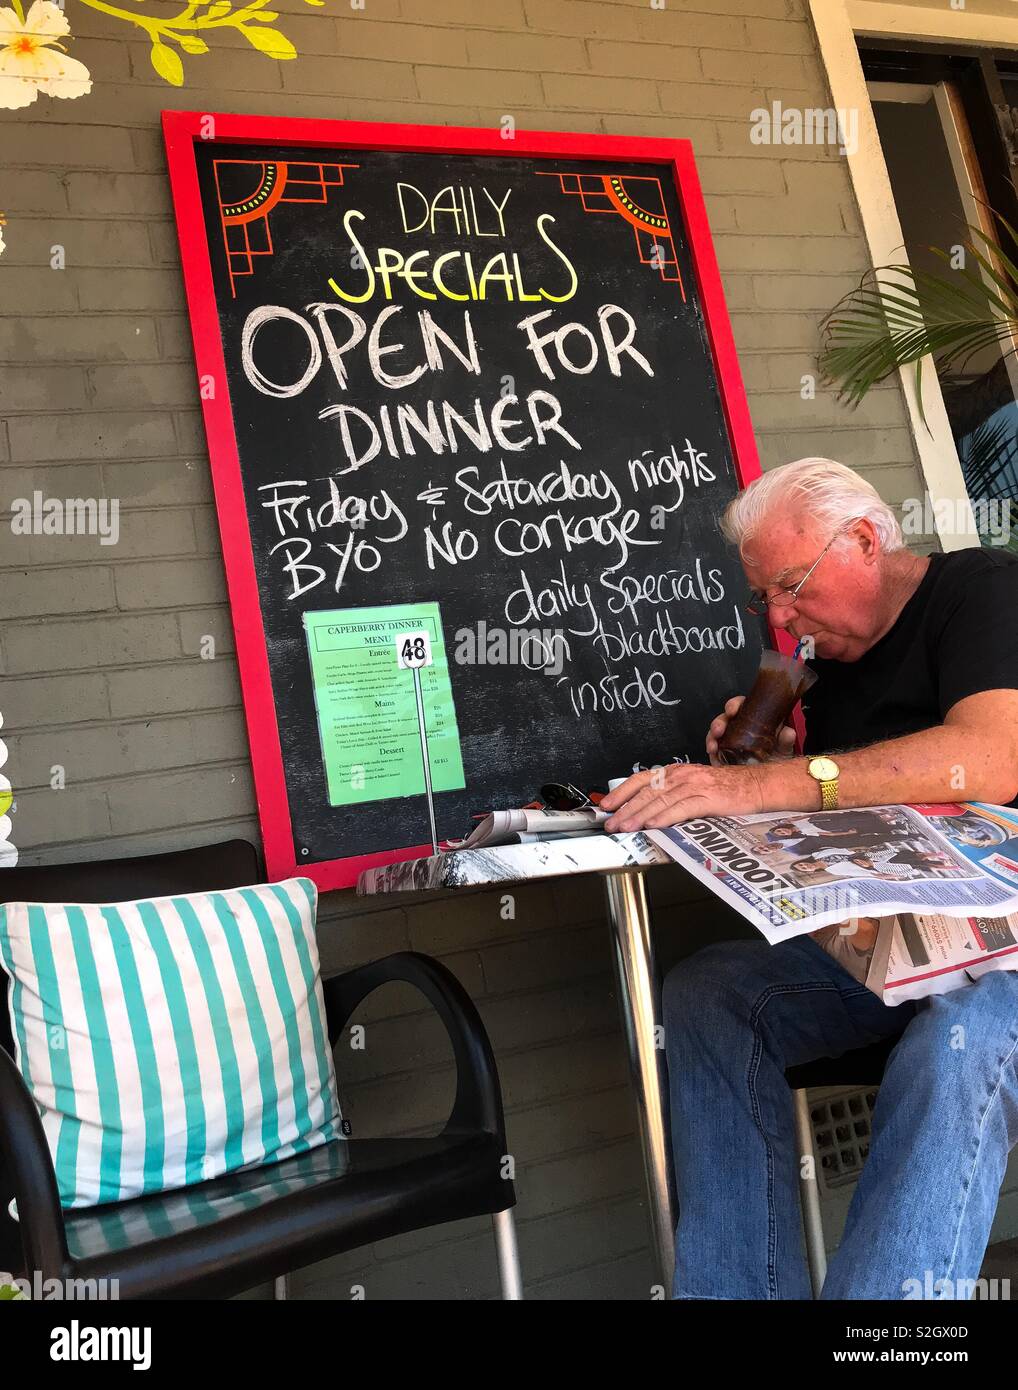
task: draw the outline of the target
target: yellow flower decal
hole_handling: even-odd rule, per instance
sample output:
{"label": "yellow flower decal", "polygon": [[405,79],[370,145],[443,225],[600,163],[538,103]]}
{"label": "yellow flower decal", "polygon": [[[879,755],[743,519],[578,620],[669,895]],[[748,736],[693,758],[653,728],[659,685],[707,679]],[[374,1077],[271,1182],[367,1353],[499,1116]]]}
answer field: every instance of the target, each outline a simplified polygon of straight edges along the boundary
{"label": "yellow flower decal", "polygon": [[58,40],[70,33],[68,21],[60,8],[49,0],[35,0],[26,17],[20,0],[14,0],[15,8],[0,8],[0,108],[17,109],[33,104],[40,92],[57,98],[75,98],[89,93],[92,84],[88,69],[80,62],[68,56]]}

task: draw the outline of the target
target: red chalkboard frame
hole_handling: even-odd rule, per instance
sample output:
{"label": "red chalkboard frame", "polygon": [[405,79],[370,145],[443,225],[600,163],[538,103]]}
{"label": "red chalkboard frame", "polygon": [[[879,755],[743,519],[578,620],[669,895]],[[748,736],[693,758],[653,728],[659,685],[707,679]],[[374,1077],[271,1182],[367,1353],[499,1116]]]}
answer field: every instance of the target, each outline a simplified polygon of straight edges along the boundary
{"label": "red chalkboard frame", "polygon": [[[671,164],[739,483],[743,487],[761,473],[754,435],[691,143],[687,140],[518,130],[510,141],[497,129],[268,117],[224,113],[162,111],[162,122],[198,376],[225,382],[226,372],[194,152],[198,141],[354,148],[391,152],[422,152]],[[430,843],[312,863],[296,863],[283,764],[232,410],[224,392],[201,401],[222,544],[267,873],[272,880],[301,872],[325,890],[351,886],[363,869],[430,854]]]}

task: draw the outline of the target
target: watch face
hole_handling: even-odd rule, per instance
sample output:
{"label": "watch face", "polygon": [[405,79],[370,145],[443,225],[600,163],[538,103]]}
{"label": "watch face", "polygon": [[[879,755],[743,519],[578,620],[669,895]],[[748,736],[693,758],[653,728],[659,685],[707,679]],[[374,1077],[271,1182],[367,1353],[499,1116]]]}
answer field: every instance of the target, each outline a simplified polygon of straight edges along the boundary
{"label": "watch face", "polygon": [[825,757],[819,757],[810,761],[808,769],[811,775],[822,781],[834,780],[838,778],[840,770],[834,761]]}

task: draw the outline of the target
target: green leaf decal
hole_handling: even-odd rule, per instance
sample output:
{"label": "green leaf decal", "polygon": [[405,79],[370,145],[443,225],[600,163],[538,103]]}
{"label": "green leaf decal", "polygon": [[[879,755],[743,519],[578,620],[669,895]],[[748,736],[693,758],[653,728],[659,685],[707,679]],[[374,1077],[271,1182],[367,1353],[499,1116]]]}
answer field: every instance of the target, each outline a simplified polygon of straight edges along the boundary
{"label": "green leaf decal", "polygon": [[175,50],[164,44],[155,43],[150,50],[150,58],[154,69],[159,76],[172,85],[179,86],[183,84],[183,66],[180,56]]}
{"label": "green leaf decal", "polygon": [[254,48],[272,58],[279,60],[296,59],[297,51],[292,43],[280,31],[273,29],[257,29],[242,27],[241,31]]}

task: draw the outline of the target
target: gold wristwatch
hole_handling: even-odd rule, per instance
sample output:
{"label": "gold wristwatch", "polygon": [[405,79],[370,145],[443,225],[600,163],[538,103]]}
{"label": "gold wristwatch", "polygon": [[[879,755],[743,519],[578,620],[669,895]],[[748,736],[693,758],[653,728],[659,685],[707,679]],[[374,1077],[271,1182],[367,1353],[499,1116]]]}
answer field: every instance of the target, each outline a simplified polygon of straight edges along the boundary
{"label": "gold wristwatch", "polygon": [[821,756],[812,758],[807,765],[808,774],[820,784],[823,810],[837,809],[838,804],[838,781],[840,774],[840,767],[830,758]]}

